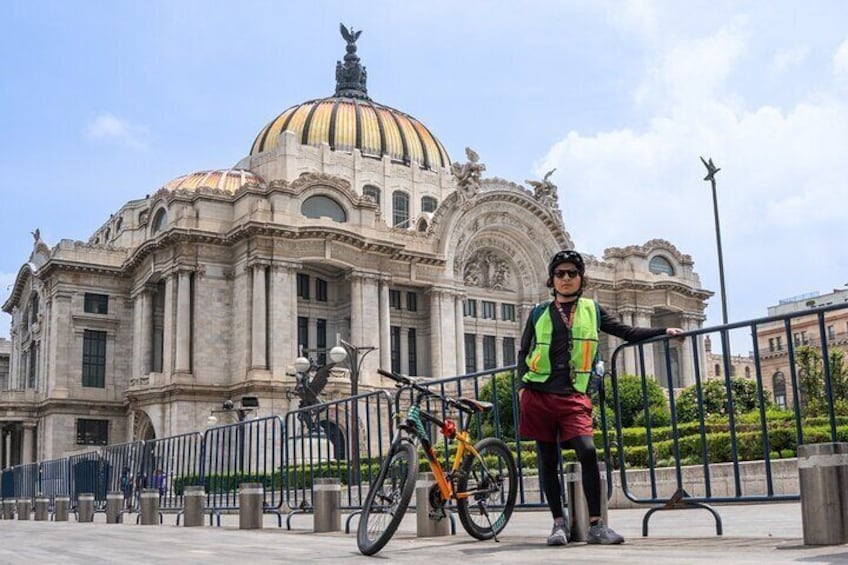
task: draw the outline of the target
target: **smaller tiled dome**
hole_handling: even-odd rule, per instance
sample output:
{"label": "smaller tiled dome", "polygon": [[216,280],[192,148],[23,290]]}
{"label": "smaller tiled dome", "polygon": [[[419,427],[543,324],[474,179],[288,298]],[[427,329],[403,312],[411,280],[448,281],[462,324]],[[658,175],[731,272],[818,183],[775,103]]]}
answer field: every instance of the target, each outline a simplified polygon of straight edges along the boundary
{"label": "smaller tiled dome", "polygon": [[183,190],[192,190],[203,187],[223,190],[232,194],[246,183],[264,184],[264,180],[258,175],[246,169],[224,169],[218,170],[197,172],[179,177],[165,184],[163,188],[170,191]]}

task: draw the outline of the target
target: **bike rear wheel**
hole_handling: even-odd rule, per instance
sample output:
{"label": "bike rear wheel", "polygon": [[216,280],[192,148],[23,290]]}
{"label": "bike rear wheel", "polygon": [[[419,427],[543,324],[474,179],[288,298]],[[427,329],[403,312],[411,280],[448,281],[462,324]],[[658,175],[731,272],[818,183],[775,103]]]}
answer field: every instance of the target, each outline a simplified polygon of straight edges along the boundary
{"label": "bike rear wheel", "polygon": [[411,443],[404,441],[394,448],[384,462],[376,479],[372,484],[366,497],[358,527],[357,540],[359,550],[365,555],[373,555],[382,549],[395,533],[405,513],[414,491],[416,478],[418,473],[418,452]]}
{"label": "bike rear wheel", "polygon": [[480,540],[488,540],[500,533],[506,526],[514,509],[518,484],[517,471],[513,455],[504,442],[496,438],[486,438],[474,445],[480,455],[479,459],[472,454],[466,455],[463,460],[457,487],[458,493],[474,492],[469,497],[457,499],[457,510],[463,528],[473,537]]}

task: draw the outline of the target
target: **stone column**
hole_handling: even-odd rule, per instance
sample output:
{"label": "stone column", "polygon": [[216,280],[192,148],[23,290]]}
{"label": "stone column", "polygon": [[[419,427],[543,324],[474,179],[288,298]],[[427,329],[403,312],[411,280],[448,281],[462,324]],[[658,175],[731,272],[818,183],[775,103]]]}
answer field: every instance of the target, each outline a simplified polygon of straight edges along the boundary
{"label": "stone column", "polygon": [[430,302],[430,358],[431,362],[430,373],[430,377],[437,378],[443,376],[443,371],[441,345],[440,301],[441,295],[439,291],[435,288],[431,288],[426,293]]}
{"label": "stone column", "polygon": [[267,335],[266,322],[267,318],[266,289],[266,265],[253,265],[252,303],[251,338],[251,369],[267,369]]}
{"label": "stone column", "polygon": [[[701,378],[705,378],[704,368],[706,367],[705,362],[705,352],[703,348],[703,336],[697,336],[693,342],[692,338],[687,337],[686,342],[680,347],[681,355],[682,387],[688,387],[695,383],[695,363],[693,343],[698,350],[698,357],[700,364]],[[683,314],[682,318],[683,330],[689,331],[700,328],[700,319],[697,315],[691,314]]]}
{"label": "stone column", "polygon": [[476,370],[479,371],[483,370],[484,366],[483,343],[483,336],[480,332],[475,335],[475,344],[476,354],[475,358]]}
{"label": "stone column", "polygon": [[[361,290],[362,294],[361,309],[361,315],[362,333],[358,342],[354,341],[352,345],[382,347],[382,335],[377,335],[373,329],[373,321],[378,320],[380,315],[379,308],[379,296],[378,279],[376,275],[369,274],[361,278]],[[363,359],[360,374],[360,383],[369,383],[380,382],[376,371],[382,361],[379,352],[371,352]]]}
{"label": "stone column", "polygon": [[[646,345],[644,348],[645,375],[652,375],[661,383],[665,382],[664,375],[661,379],[655,372],[655,356],[662,353],[662,346]],[[634,315],[634,325],[638,327],[651,327],[651,319],[653,311],[649,309],[638,308]]]}
{"label": "stone column", "polygon": [[[622,352],[622,361],[618,371],[620,375],[622,370],[626,374],[637,375],[638,351],[635,345],[625,348]],[[633,310],[629,308],[623,308],[618,311],[619,317],[624,324],[633,326]],[[610,336],[611,352],[624,342],[613,336]]]}
{"label": "stone column", "polygon": [[34,443],[36,423],[32,422],[23,422],[22,425],[23,432],[22,437],[22,446],[21,450],[22,464],[26,464],[35,462],[35,448]]}
{"label": "stone column", "polygon": [[143,301],[143,290],[133,297],[133,350],[132,373],[131,378],[140,376],[142,373],[142,364],[143,360],[141,343],[143,330],[142,331]]}
{"label": "stone column", "polygon": [[360,346],[365,333],[363,326],[363,314],[362,310],[363,304],[362,291],[362,279],[358,274],[352,273],[349,275],[350,285],[350,294],[351,298],[350,305],[350,317],[351,321],[350,338],[350,343],[355,346]]}
{"label": "stone column", "polygon": [[381,367],[387,370],[391,367],[390,315],[389,294],[389,279],[381,279],[379,293],[379,346],[380,350],[379,357]]}
{"label": "stone column", "polygon": [[173,305],[174,287],[174,277],[172,273],[165,277],[165,290],[163,320],[163,348],[162,371],[165,374],[170,374],[173,370],[174,365],[173,361],[174,341],[174,309]]}
{"label": "stone column", "polygon": [[464,330],[464,313],[463,304],[464,296],[460,294],[456,294],[454,302],[454,315],[455,333],[456,355],[456,370],[457,374],[461,374],[465,372],[465,353]]}
{"label": "stone column", "polygon": [[4,468],[8,468],[11,467],[12,436],[12,431],[6,431],[4,437]]}
{"label": "stone column", "polygon": [[188,271],[180,271],[177,276],[178,280],[177,297],[176,328],[176,339],[175,372],[182,372],[186,373],[190,372],[191,324],[191,273]]}
{"label": "stone column", "polygon": [[152,371],[153,327],[153,297],[151,289],[145,289],[140,296],[142,304],[141,308],[140,347],[140,375],[144,375],[148,374]]}
{"label": "stone column", "polygon": [[270,310],[270,342],[272,346],[270,350],[270,358],[271,368],[275,376],[282,378],[285,374],[286,367],[290,366],[297,357],[297,345],[296,341],[297,315],[296,270],[298,266],[293,263],[274,263],[271,268],[270,289],[270,302],[268,306]]}

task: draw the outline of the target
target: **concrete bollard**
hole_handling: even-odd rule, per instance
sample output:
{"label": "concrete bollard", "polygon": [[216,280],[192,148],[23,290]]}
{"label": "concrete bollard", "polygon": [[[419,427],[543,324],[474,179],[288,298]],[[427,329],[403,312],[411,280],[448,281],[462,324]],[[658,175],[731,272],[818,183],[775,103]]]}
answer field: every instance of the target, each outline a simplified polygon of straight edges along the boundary
{"label": "concrete bollard", "polygon": [[140,495],[140,525],[156,525],[160,523],[159,518],[159,502],[160,494],[158,489],[143,489]]}
{"label": "concrete bollard", "polygon": [[264,488],[261,483],[245,483],[240,486],[239,493],[239,529],[263,529],[263,502]]}
{"label": "concrete bollard", "polygon": [[430,502],[430,496],[431,488],[435,485],[433,473],[428,472],[419,474],[416,484],[416,499],[417,537],[434,537],[450,535],[450,522],[446,514],[437,518],[431,516],[433,508]]}
{"label": "concrete bollard", "polygon": [[123,504],[123,494],[120,492],[111,492],[106,494],[106,524],[116,524],[122,521],[122,516],[121,512]]}
{"label": "concrete bollard", "polygon": [[49,499],[47,498],[40,497],[35,499],[34,514],[34,520],[39,521],[47,521],[49,518]]}
{"label": "concrete bollard", "polygon": [[588,538],[589,520],[588,508],[582,485],[582,468],[579,462],[564,463],[564,478],[568,508],[567,513],[569,537],[569,541],[585,542]]}
{"label": "concrete bollard", "polygon": [[18,520],[30,520],[30,517],[32,509],[32,501],[29,499],[18,499],[17,504],[17,510]]}
{"label": "concrete bollard", "polygon": [[836,545],[848,542],[848,443],[834,443],[808,444],[798,446],[798,461],[804,545]]}
{"label": "concrete bollard", "polygon": [[203,486],[186,486],[183,499],[184,503],[184,527],[194,527],[203,525],[203,517],[205,506],[205,502],[206,494]]}
{"label": "concrete bollard", "polygon": [[90,493],[83,493],[78,495],[78,521],[81,523],[89,523],[93,522],[94,516],[94,494]]}
{"label": "concrete bollard", "polygon": [[57,496],[54,501],[54,510],[53,521],[68,521],[69,515],[70,497],[66,496]]}
{"label": "concrete bollard", "polygon": [[15,515],[16,503],[14,500],[3,500],[3,520],[10,520],[14,519]]}
{"label": "concrete bollard", "polygon": [[314,532],[332,532],[341,530],[341,513],[340,509],[341,495],[341,486],[338,479],[330,478],[319,478],[314,480],[313,486]]}

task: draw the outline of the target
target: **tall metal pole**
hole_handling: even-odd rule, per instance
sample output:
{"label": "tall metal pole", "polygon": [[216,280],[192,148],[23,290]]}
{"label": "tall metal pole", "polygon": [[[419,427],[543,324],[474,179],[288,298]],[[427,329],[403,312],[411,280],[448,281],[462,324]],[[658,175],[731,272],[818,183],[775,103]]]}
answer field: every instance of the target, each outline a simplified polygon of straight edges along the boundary
{"label": "tall metal pole", "polygon": [[712,159],[706,160],[700,156],[702,162],[707,169],[708,173],[704,180],[711,182],[714,211],[715,224],[719,270],[723,324],[728,324],[728,319],[727,304],[723,260],[719,217],[715,175],[720,169],[715,166]]}
{"label": "tall metal pole", "polygon": [[351,456],[350,460],[351,466],[352,480],[353,484],[358,484],[360,477],[360,455],[358,419],[358,400],[356,400],[358,393],[359,377],[362,363],[367,354],[377,349],[375,346],[355,346],[343,340],[338,340],[346,351],[350,370],[351,386],[351,395],[354,399],[351,406],[351,411],[352,429],[350,430],[351,444]]}

